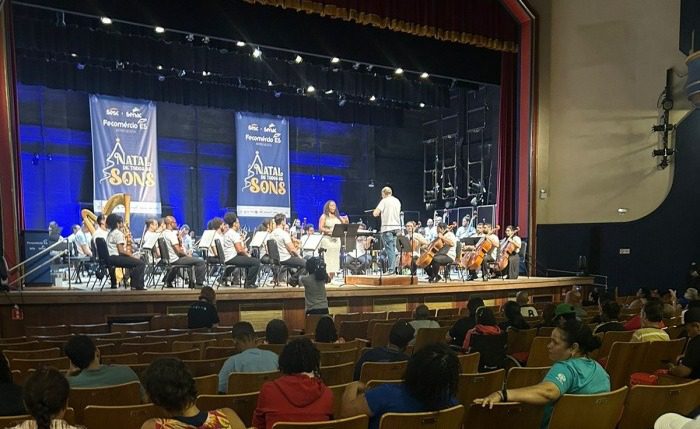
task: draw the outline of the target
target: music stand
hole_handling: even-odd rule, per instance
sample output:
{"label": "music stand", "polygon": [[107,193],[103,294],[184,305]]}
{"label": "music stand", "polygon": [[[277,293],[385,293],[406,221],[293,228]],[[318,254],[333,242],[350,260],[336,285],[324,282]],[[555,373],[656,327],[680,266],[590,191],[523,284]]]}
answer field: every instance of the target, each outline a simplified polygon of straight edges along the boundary
{"label": "music stand", "polygon": [[411,256],[411,264],[409,265],[409,269],[411,273],[411,284],[413,284],[412,282],[414,274],[413,273],[412,262],[413,254],[413,248],[411,244],[412,240],[412,237],[410,238],[404,235],[398,235],[397,238],[398,249],[400,253],[399,261],[398,266],[400,275],[402,270],[401,263],[401,259],[403,259],[403,255],[408,252]]}
{"label": "music stand", "polygon": [[302,256],[304,252],[311,252],[313,256],[315,254],[322,240],[323,235],[319,233],[315,233],[311,235],[307,235],[307,237],[302,244]]}
{"label": "music stand", "polygon": [[347,283],[346,282],[347,271],[346,264],[346,259],[347,239],[349,236],[352,240],[356,240],[357,235],[360,225],[361,224],[345,224],[341,223],[336,225],[335,224],[331,234],[331,237],[341,238],[341,252],[343,256],[342,258],[343,274],[343,284]]}
{"label": "music stand", "polygon": [[250,243],[250,247],[253,248],[261,248],[266,239],[269,233],[266,231],[256,231]]}

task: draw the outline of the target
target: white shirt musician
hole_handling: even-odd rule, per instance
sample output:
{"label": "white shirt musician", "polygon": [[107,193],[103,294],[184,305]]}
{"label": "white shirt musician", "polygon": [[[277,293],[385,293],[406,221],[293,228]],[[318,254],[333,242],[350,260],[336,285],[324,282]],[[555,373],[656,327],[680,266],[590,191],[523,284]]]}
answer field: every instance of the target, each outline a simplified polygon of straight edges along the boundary
{"label": "white shirt musician", "polygon": [[484,280],[488,279],[488,263],[496,262],[500,243],[498,236],[494,232],[492,225],[487,223],[483,225],[484,240],[488,240],[491,245],[491,249],[485,255],[482,262],[482,277]]}
{"label": "white shirt musician", "polygon": [[[413,276],[415,275],[417,270],[416,261],[421,256],[421,251],[428,246],[429,242],[420,232],[418,232],[415,224],[413,221],[409,221],[406,225],[406,236],[411,243],[412,255],[410,267]],[[402,256],[402,262],[403,260],[403,254]],[[404,265],[403,261],[401,265]]]}
{"label": "white shirt musician", "polygon": [[[145,263],[141,260],[132,256],[132,250],[127,243],[126,237],[121,230],[124,225],[123,219],[119,214],[112,213],[107,218],[106,223],[110,229],[106,241],[109,254],[109,262],[114,267],[120,267],[129,269],[130,284],[132,289],[144,290],[144,279]],[[116,278],[112,268],[110,268],[111,288],[117,289]]]}
{"label": "white shirt musician", "polygon": [[397,198],[392,195],[392,190],[389,186],[382,189],[382,199],[373,211],[373,217],[381,217],[381,226],[382,238],[385,252],[387,256],[388,264],[388,274],[393,274],[396,269],[396,232],[401,229],[401,203]]}
{"label": "white shirt musician", "polygon": [[456,237],[461,240],[463,238],[470,237],[475,233],[475,229],[471,225],[469,216],[465,216],[462,220],[462,225],[458,228],[456,233]]}
{"label": "white shirt musician", "polygon": [[[186,265],[194,267],[195,279],[190,279],[190,288],[195,287],[195,282],[198,287],[204,286],[206,274],[206,265],[204,260],[196,257],[188,256],[184,248],[177,230],[177,220],[172,216],[168,216],[164,217],[165,229],[162,236],[165,239],[170,263],[175,263],[178,265]],[[172,283],[177,273],[177,269],[169,269],[164,279],[167,287],[172,287]]]}
{"label": "white shirt musician", "polygon": [[305,272],[304,268],[307,262],[297,253],[289,232],[285,231],[286,221],[286,215],[281,213],[274,216],[275,228],[270,235],[270,238],[275,240],[280,259],[281,265],[290,267],[297,270],[290,270],[291,274],[288,281],[289,285],[295,287],[299,285],[299,276]]}
{"label": "white shirt musician", "polygon": [[[229,226],[224,236],[223,246],[226,264],[236,267],[244,267],[246,270],[246,278],[244,288],[256,288],[257,275],[261,264],[260,260],[250,257],[246,248],[243,237],[240,232],[240,222],[235,212],[228,212],[224,217],[224,223]],[[224,278],[229,269],[224,272]]]}
{"label": "white shirt musician", "polygon": [[509,225],[505,229],[506,236],[501,243],[501,252],[505,251],[507,246],[511,243],[513,244],[513,249],[508,258],[508,279],[517,279],[519,272],[520,255],[519,255],[522,245],[522,241],[520,237],[516,235],[518,230],[519,229]]}
{"label": "white shirt musician", "polygon": [[456,244],[457,240],[454,234],[448,229],[446,223],[440,222],[437,226],[437,232],[438,236],[431,245],[435,244],[439,239],[442,243],[442,246],[435,256],[433,256],[431,264],[426,267],[425,270],[429,277],[429,282],[437,282],[441,280],[441,276],[439,274],[440,267],[448,265],[454,262],[456,255]]}

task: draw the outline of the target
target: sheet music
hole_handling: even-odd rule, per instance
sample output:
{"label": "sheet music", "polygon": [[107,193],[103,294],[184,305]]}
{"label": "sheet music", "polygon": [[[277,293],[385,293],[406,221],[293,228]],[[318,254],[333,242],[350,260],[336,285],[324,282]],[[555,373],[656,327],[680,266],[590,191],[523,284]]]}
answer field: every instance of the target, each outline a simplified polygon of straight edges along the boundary
{"label": "sheet music", "polygon": [[323,235],[319,233],[314,233],[314,234],[307,236],[307,238],[302,245],[302,251],[308,251],[313,252],[317,250],[323,237]]}
{"label": "sheet music", "polygon": [[198,248],[203,249],[208,249],[211,247],[216,234],[216,230],[206,230],[202,232],[202,236],[199,241],[198,246]]}
{"label": "sheet music", "polygon": [[260,248],[266,240],[269,234],[267,231],[257,231],[254,235],[250,243],[249,247],[252,248]]}
{"label": "sheet music", "polygon": [[150,250],[154,248],[158,239],[159,238],[160,238],[162,233],[153,233],[151,234],[145,234],[143,242],[142,249],[148,249]]}

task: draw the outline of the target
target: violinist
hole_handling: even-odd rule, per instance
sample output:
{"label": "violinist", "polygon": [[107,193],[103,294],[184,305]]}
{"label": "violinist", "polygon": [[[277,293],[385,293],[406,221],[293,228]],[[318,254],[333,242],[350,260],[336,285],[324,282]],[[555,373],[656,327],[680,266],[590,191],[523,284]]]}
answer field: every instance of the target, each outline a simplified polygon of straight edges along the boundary
{"label": "violinist", "polygon": [[[123,219],[120,215],[113,213],[107,217],[106,223],[109,229],[106,240],[109,256],[109,263],[114,267],[129,268],[131,288],[137,290],[144,290],[144,278],[145,264],[142,260],[132,256],[133,251],[128,242],[127,237],[124,232],[126,230]],[[111,289],[117,289],[116,278],[113,272],[113,268],[110,268]]]}
{"label": "violinist", "polygon": [[[418,231],[416,225],[413,221],[410,221],[405,224],[406,230],[406,235],[411,242],[412,253],[411,254],[411,261],[410,265],[411,273],[415,276],[417,268],[416,261],[420,257],[421,249],[424,249],[429,243],[427,239]],[[403,257],[402,260],[402,265],[404,265],[403,262]]]}
{"label": "violinist", "polygon": [[[183,247],[177,232],[177,222],[174,216],[167,216],[164,218],[165,230],[163,234],[168,252],[169,262],[174,264],[181,265],[193,266],[195,273],[195,279],[190,279],[190,288],[194,288],[196,281],[196,286],[200,287],[204,286],[206,274],[206,266],[205,261],[199,258],[188,256]],[[164,279],[167,287],[173,287],[172,283],[178,271],[174,269],[170,269]]]}
{"label": "violinist", "polygon": [[522,242],[519,236],[517,236],[517,230],[513,226],[509,225],[505,229],[506,237],[501,242],[501,249],[504,249],[509,243],[513,243],[515,247],[508,257],[508,279],[518,279],[520,258],[519,254],[522,244]]}
{"label": "violinist", "polygon": [[488,264],[496,261],[498,253],[500,242],[499,238],[493,231],[492,225],[488,223],[483,225],[483,229],[484,239],[491,241],[492,247],[490,251],[485,256],[481,265],[482,275],[482,280],[487,280],[489,277]]}
{"label": "violinist", "polygon": [[429,282],[433,283],[441,280],[441,276],[439,274],[440,267],[453,263],[456,257],[456,244],[457,240],[455,236],[443,221],[437,224],[437,238],[433,241],[440,240],[443,242],[443,246],[437,254],[433,258],[431,264],[426,267],[425,270],[429,277]]}
{"label": "violinist", "polygon": [[[225,265],[235,267],[242,267],[246,268],[246,277],[244,285],[245,288],[257,288],[256,282],[259,269],[261,264],[259,260],[250,256],[246,248],[243,237],[240,232],[240,222],[235,212],[225,213],[224,222],[228,226],[228,230],[224,235],[224,239],[222,243],[225,257]],[[223,275],[226,277],[226,271]],[[227,272],[231,269],[227,268]]]}

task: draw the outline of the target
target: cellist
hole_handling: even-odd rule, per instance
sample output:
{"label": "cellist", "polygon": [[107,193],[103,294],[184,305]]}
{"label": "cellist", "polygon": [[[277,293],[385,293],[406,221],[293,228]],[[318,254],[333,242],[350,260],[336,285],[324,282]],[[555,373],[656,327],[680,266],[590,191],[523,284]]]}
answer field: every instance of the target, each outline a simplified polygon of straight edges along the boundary
{"label": "cellist", "polygon": [[514,251],[508,256],[508,279],[518,279],[520,258],[519,254],[522,244],[521,238],[517,234],[517,230],[512,225],[508,225],[505,230],[506,236],[501,242],[501,249],[504,249],[509,243],[513,243],[515,247]]}
{"label": "cellist", "polygon": [[500,241],[497,235],[493,231],[491,224],[486,223],[483,227],[484,235],[484,239],[491,241],[492,245],[491,251],[484,256],[481,267],[482,275],[482,280],[486,281],[489,277],[488,264],[496,261],[499,249]]}
{"label": "cellist", "polygon": [[456,244],[457,240],[454,234],[447,226],[444,222],[440,222],[437,227],[437,238],[434,240],[442,240],[443,246],[433,258],[431,264],[426,267],[425,270],[429,277],[429,282],[437,282],[441,280],[441,276],[439,274],[440,267],[453,263],[456,257]]}
{"label": "cellist", "polygon": [[[405,224],[406,230],[406,236],[410,241],[412,250],[410,267],[412,275],[416,276],[417,267],[416,262],[421,253],[421,249],[424,249],[429,243],[427,239],[417,230],[416,225],[413,221],[410,221]],[[403,260],[402,263],[403,266]]]}

